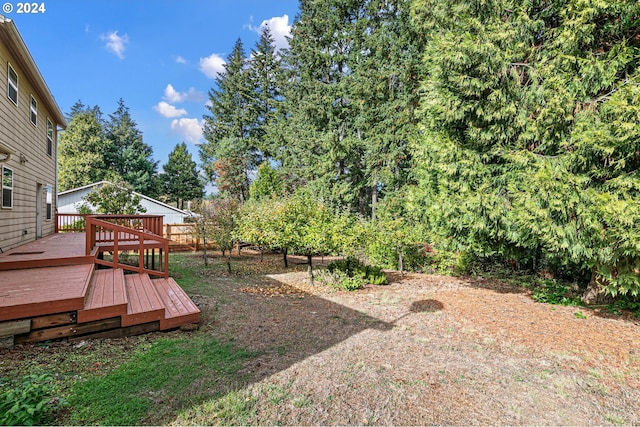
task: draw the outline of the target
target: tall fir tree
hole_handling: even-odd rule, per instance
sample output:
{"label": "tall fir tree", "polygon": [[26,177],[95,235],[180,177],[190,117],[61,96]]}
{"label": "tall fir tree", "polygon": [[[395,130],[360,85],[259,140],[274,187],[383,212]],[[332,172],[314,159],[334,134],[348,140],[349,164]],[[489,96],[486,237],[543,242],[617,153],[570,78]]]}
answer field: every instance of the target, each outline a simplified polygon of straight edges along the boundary
{"label": "tall fir tree", "polygon": [[205,124],[204,131],[206,142],[200,145],[200,154],[205,174],[219,189],[240,200],[246,200],[249,195],[249,174],[256,166],[259,159],[258,152],[250,137],[250,132],[255,120],[255,111],[247,107],[253,94],[246,66],[246,58],[242,42],[239,38],[224,67],[226,71],[216,78],[217,88],[209,91],[211,115],[204,115]]}
{"label": "tall fir tree", "polygon": [[169,155],[168,162],[163,167],[164,172],[161,177],[163,184],[163,189],[166,196],[170,202],[174,202],[179,209],[184,209],[184,205],[185,201],[201,199],[203,194],[203,184],[198,172],[196,163],[188,151],[184,142],[177,145]]}
{"label": "tall fir tree", "polygon": [[114,113],[109,115],[109,119],[105,126],[106,137],[110,143],[109,151],[106,153],[105,164],[119,175],[123,180],[131,185],[135,191],[150,197],[158,196],[155,181],[157,174],[157,162],[153,160],[153,149],[143,141],[143,137],[122,98],[118,100],[118,107]]}
{"label": "tall fir tree", "polygon": [[275,122],[279,102],[281,102],[280,86],[282,73],[280,57],[276,51],[269,26],[265,26],[255,47],[251,52],[248,72],[252,91],[249,97],[248,108],[252,110],[251,116],[255,122],[251,125],[250,135],[256,148],[265,159],[273,158],[278,149],[277,145],[269,138],[267,129]]}
{"label": "tall fir tree", "polygon": [[272,129],[272,140],[277,141],[282,149],[278,157],[291,185],[309,185],[325,200],[368,216],[373,215],[379,198],[398,192],[409,180],[410,155],[409,142],[415,130],[415,110],[418,100],[420,40],[411,22],[409,0],[379,1],[332,1],[303,1],[301,11],[293,26],[290,47],[284,58],[284,107]]}

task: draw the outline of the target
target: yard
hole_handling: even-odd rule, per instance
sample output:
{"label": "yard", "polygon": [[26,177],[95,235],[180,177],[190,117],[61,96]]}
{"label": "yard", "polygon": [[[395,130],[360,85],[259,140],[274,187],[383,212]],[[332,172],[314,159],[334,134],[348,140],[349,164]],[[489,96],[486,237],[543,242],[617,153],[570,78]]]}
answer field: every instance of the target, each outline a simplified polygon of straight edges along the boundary
{"label": "yard", "polygon": [[52,375],[58,394],[70,404],[55,416],[54,424],[147,424],[363,425],[488,424],[496,425],[535,424],[547,425],[640,424],[640,331],[638,318],[578,307],[555,306],[533,302],[527,289],[488,279],[465,279],[423,274],[389,274],[389,286],[370,286],[355,292],[335,291],[321,285],[307,285],[305,260],[292,257],[289,269],[283,269],[280,255],[264,257],[247,252],[233,259],[233,274],[227,274],[224,262],[215,257],[205,268],[200,254],[171,254],[171,273],[203,311],[200,328],[112,340],[18,346],[9,350],[0,350],[0,378],[14,380],[29,373]]}

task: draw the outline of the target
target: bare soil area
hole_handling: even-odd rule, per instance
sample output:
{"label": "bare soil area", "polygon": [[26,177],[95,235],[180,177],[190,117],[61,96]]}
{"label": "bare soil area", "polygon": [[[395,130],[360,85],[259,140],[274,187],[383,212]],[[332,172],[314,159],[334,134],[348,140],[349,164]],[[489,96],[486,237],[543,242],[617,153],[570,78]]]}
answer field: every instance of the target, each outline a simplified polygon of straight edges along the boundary
{"label": "bare soil area", "polygon": [[[534,302],[526,289],[494,280],[457,278],[433,275],[389,273],[389,286],[370,286],[355,292],[335,291],[323,285],[309,286],[305,271],[262,275],[240,274],[210,280],[219,286],[217,295],[198,297],[203,308],[203,331],[233,340],[239,345],[258,353],[243,369],[252,382],[245,390],[247,399],[255,399],[257,411],[247,423],[266,425],[418,425],[435,424],[458,425],[601,425],[640,424],[640,326],[633,316],[608,316],[594,309],[548,305]],[[203,407],[193,408],[172,421],[176,424],[216,424],[216,413]]]}
{"label": "bare soil area", "polygon": [[[78,345],[61,343],[47,347],[23,346],[1,353],[0,368],[8,372],[43,353],[51,364],[87,349],[102,349],[100,364],[88,353],[89,369],[78,367],[77,378],[107,372],[130,349],[157,338],[182,338],[202,334],[252,352],[232,385],[218,383],[216,378],[203,378],[192,386],[195,395],[211,393],[211,400],[194,402],[188,407],[174,407],[166,400],[148,417],[148,424],[199,425],[232,424],[277,425],[640,425],[640,323],[632,316],[611,316],[604,310],[557,306],[533,302],[527,289],[495,280],[388,272],[389,286],[369,286],[356,292],[336,291],[322,285],[309,286],[303,258],[290,257],[290,269],[283,269],[280,256],[266,256],[261,262],[259,255],[246,252],[240,257],[233,255],[233,274],[227,274],[224,261],[213,257],[209,267],[203,267],[201,255],[183,254],[172,264],[181,266],[172,273],[202,309],[202,321],[198,330],[169,332],[89,344],[78,350]],[[228,399],[221,405],[220,390]],[[329,260],[316,259],[317,267]]]}

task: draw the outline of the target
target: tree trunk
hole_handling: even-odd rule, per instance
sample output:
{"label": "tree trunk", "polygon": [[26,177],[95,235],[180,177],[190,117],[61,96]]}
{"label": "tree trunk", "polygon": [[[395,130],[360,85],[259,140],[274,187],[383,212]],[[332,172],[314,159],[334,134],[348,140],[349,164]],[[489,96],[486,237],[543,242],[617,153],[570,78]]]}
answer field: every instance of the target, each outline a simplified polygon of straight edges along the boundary
{"label": "tree trunk", "polygon": [[314,279],[312,261],[312,255],[307,255],[308,272],[310,285],[313,286],[314,286]]}
{"label": "tree trunk", "polygon": [[203,248],[203,252],[204,262],[205,266],[208,266],[207,250],[207,246],[206,237],[203,237],[203,243],[204,241]]}
{"label": "tree trunk", "polygon": [[612,302],[612,298],[604,293],[603,288],[603,284],[597,280],[597,270],[594,266],[592,273],[590,281],[586,289],[580,298],[583,303],[588,305],[597,304],[604,304]]}
{"label": "tree trunk", "polygon": [[402,277],[404,275],[403,266],[403,255],[401,247],[397,248],[398,258],[399,256],[398,263],[399,270],[400,272]]}
{"label": "tree trunk", "polygon": [[236,244],[237,246],[237,253],[239,257],[241,254],[241,245],[239,240]]}
{"label": "tree trunk", "polygon": [[283,252],[283,256],[284,266],[286,268],[288,268],[288,263],[287,256],[288,250],[286,247]]}
{"label": "tree trunk", "polygon": [[372,193],[371,198],[372,198],[371,205],[371,217],[373,222],[377,221],[376,220],[377,208],[378,189],[377,184],[377,174],[374,174],[374,181],[371,189]]}
{"label": "tree trunk", "polygon": [[232,270],[231,269],[231,260],[232,250],[233,249],[229,248],[228,253],[226,264],[227,264],[228,273],[231,274]]}

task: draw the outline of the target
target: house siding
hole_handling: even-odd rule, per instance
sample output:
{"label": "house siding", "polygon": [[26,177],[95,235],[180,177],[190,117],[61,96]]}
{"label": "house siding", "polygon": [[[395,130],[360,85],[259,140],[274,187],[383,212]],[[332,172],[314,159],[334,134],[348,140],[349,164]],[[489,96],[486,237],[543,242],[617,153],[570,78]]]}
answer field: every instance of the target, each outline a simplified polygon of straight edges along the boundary
{"label": "house siding", "polygon": [[[51,220],[46,220],[46,186],[51,185],[53,192],[52,211],[55,212],[56,177],[57,135],[58,126],[51,111],[47,109],[44,96],[37,91],[29,80],[26,71],[20,67],[20,62],[10,52],[4,40],[0,36],[0,141],[14,148],[15,152],[7,161],[0,160],[0,167],[4,165],[13,170],[13,209],[0,209],[0,249],[5,250],[32,241],[36,239],[36,205],[38,188],[42,192],[40,212],[42,216],[42,237],[55,233],[55,215]],[[8,66],[9,62],[18,75],[18,106],[7,97]],[[52,156],[47,153],[47,118],[54,126],[54,139]],[[32,95],[38,103],[37,127],[30,122],[30,104]]]}

